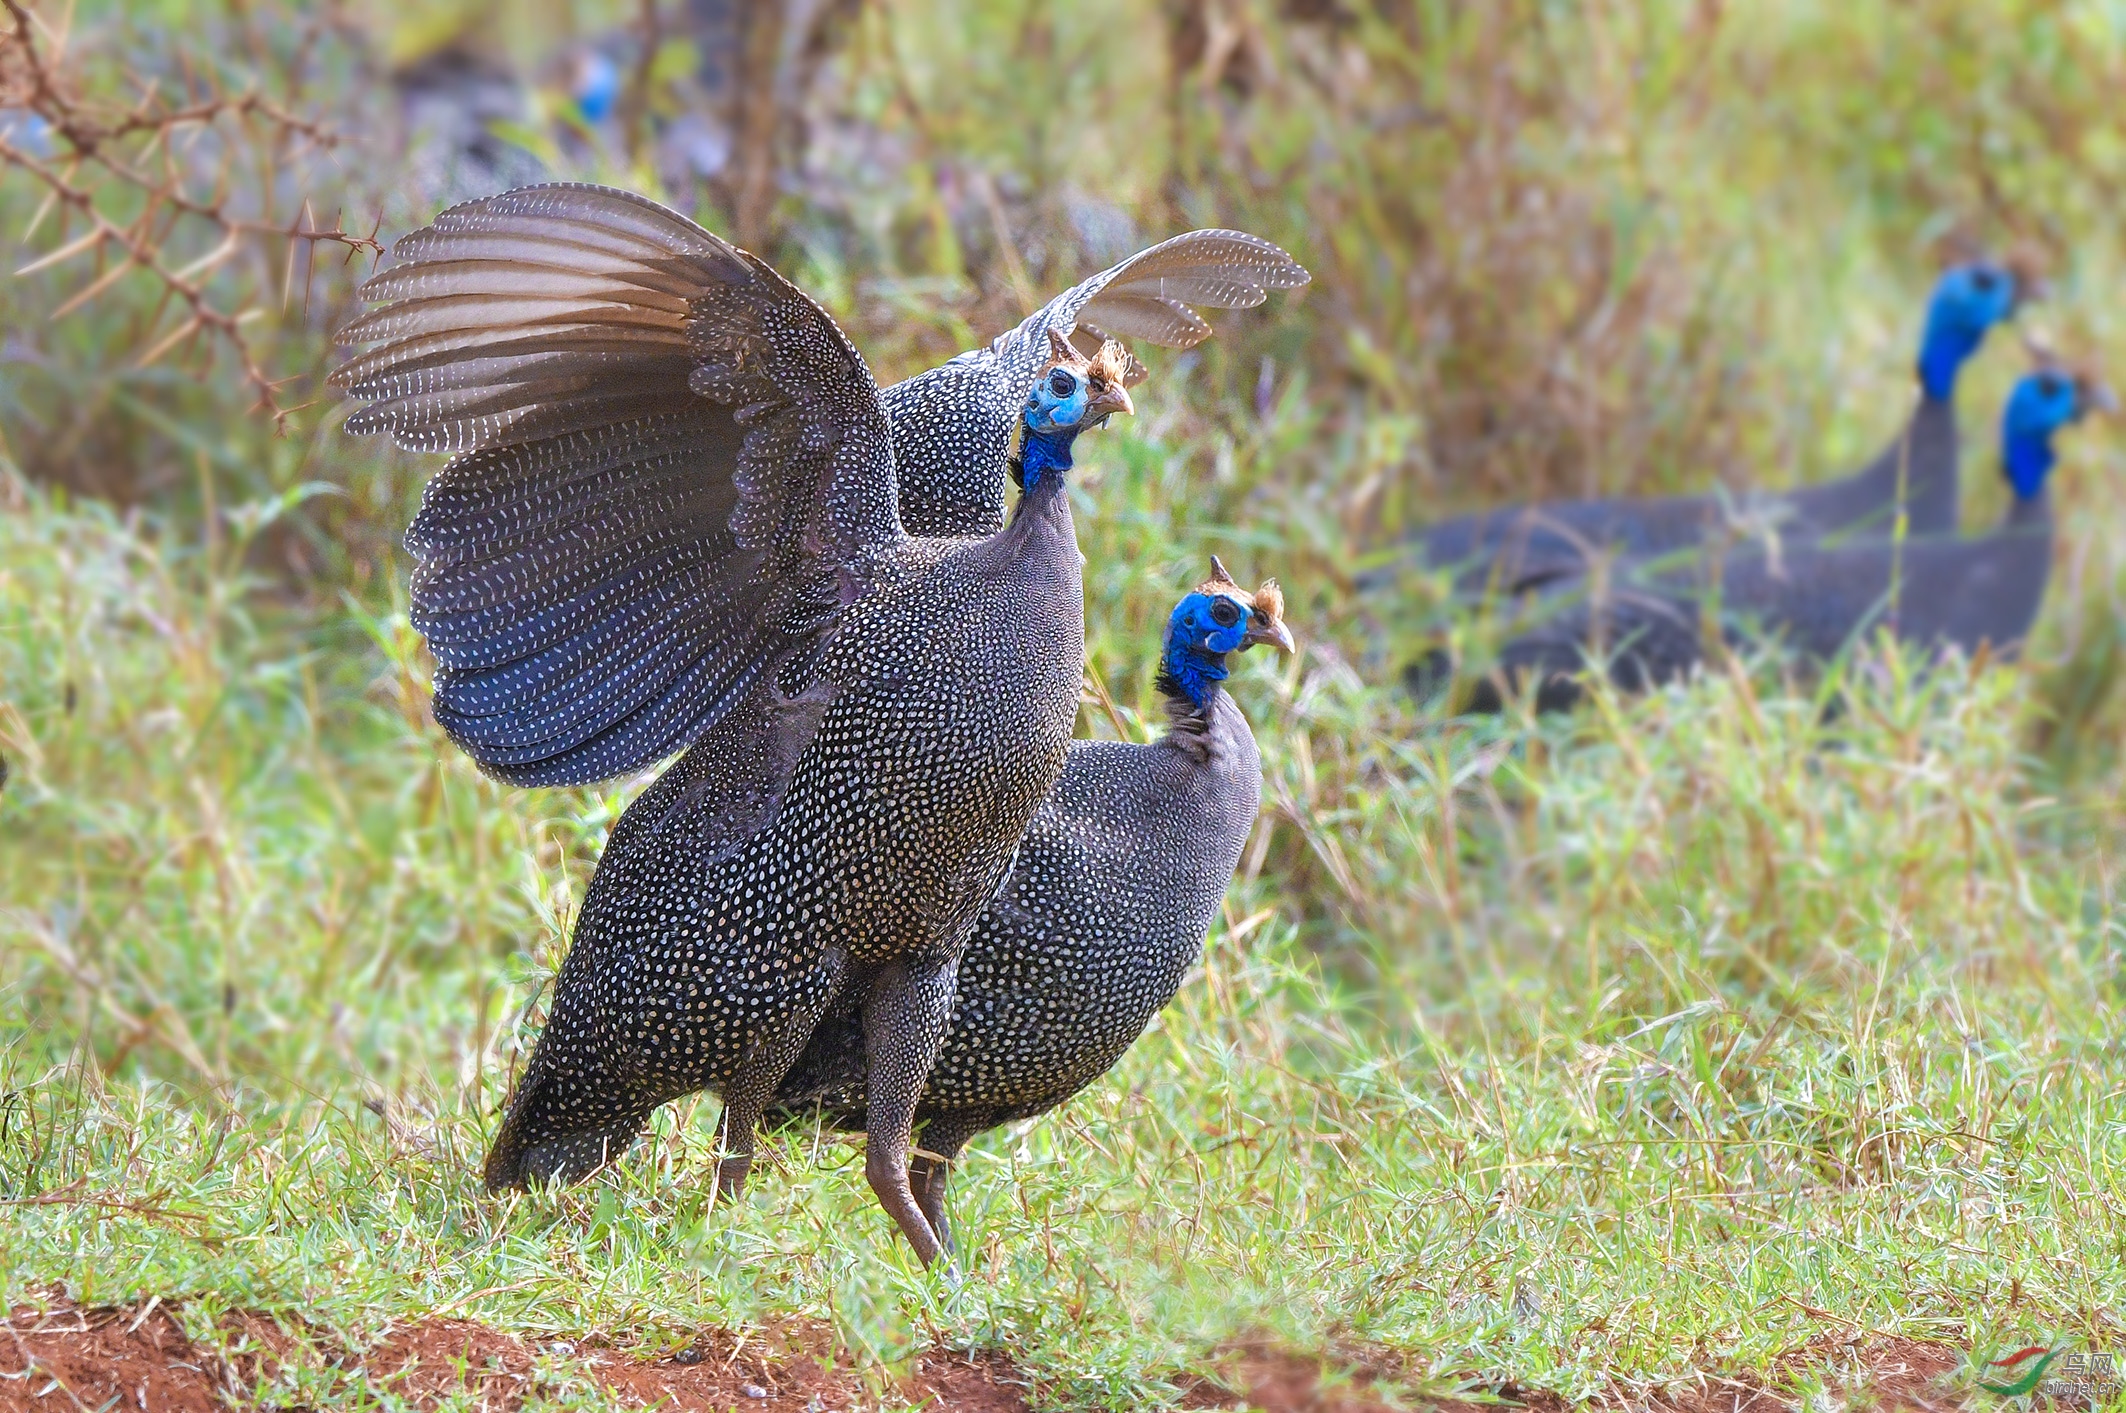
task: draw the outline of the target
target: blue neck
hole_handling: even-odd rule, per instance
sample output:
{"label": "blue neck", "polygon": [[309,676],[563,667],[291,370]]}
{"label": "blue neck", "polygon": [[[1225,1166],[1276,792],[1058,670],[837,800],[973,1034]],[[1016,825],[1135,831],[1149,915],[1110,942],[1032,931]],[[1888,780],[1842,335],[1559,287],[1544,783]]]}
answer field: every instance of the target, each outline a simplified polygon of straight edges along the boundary
{"label": "blue neck", "polygon": [[2042,493],[2046,479],[2057,459],[2047,432],[2020,432],[2009,430],[2003,437],[2003,461],[2004,471],[2019,501],[2032,502]]}
{"label": "blue neck", "polygon": [[1956,381],[1962,366],[1979,347],[1984,337],[1984,329],[1974,330],[1960,323],[1951,323],[1935,317],[1929,317],[1918,361],[1918,371],[1926,396],[1932,400],[1946,402],[1953,397]]}
{"label": "blue neck", "polygon": [[1072,443],[1075,434],[1042,433],[1027,428],[1021,451],[1021,472],[1020,489],[1029,496],[1050,472],[1066,472],[1073,468]]}
{"label": "blue neck", "polygon": [[1180,644],[1168,644],[1162,660],[1161,688],[1185,695],[1198,712],[1208,712],[1219,686],[1229,675],[1223,654],[1209,653]]}

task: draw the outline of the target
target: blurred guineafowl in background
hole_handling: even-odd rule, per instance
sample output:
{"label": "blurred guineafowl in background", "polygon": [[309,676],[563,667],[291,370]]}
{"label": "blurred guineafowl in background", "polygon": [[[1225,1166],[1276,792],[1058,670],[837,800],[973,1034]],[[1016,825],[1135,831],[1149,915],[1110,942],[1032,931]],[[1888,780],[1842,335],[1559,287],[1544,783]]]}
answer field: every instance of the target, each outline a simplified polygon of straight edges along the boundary
{"label": "blurred guineafowl in background", "polygon": [[1067,339],[1110,284],[1125,318],[1141,300],[1203,325],[1159,279],[1206,303],[1250,303],[1306,277],[1274,246],[1226,231],[1168,241],[1148,289],[1112,271],[1063,297],[991,346],[992,377],[932,417],[972,457],[994,457],[964,480],[1002,482],[1006,448],[983,439],[999,397],[1022,428],[1013,469],[1024,492],[1011,519],[985,538],[917,539],[902,524],[893,420],[861,357],[826,314],[763,262],[650,201],[605,188],[549,185],[467,203],[402,241],[365,293],[384,304],[345,331],[346,341],[375,344],[334,375],[366,408],[347,423],[414,449],[459,452],[429,486],[407,544],[416,556],[412,617],[435,653],[435,719],[489,772],[517,784],[609,779],[693,746],[616,826],[585,902],[548,1025],[488,1159],[490,1186],[582,1174],[619,1150],[660,1102],[709,1086],[725,1098],[723,1186],[743,1186],[759,1113],[837,992],[856,998],[869,1051],[867,1178],[926,1262],[941,1250],[907,1186],[909,1123],[950,1009],[957,952],[1064,761],[1083,661],[1081,566],[1064,485],[1077,432],[1129,407],[1130,358],[1112,344],[1087,357]]}
{"label": "blurred guineafowl in background", "polygon": [[[1200,950],[1260,808],[1261,762],[1247,719],[1223,689],[1229,654],[1262,642],[1293,650],[1274,583],[1249,596],[1214,559],[1212,577],[1179,602],[1167,623],[1158,681],[1171,720],[1168,734],[1152,744],[1073,741],[1065,770],[1028,830],[1008,882],[983,914],[961,960],[958,993],[944,1043],[917,1111],[920,1150],[911,1168],[915,1193],[934,1231],[950,1242],[944,1199],[951,1166],[966,1141],[985,1130],[1051,1110],[1109,1071],[1175,993]],[[799,1112],[817,1107],[837,1128],[865,1128],[866,1054],[861,1022],[852,1007],[840,1006],[825,1019],[776,1096],[778,1107]]]}
{"label": "blurred guineafowl in background", "polygon": [[[1746,499],[1739,508],[1745,521],[1767,524],[1793,538],[1841,533],[1886,533],[1892,528],[1901,479],[1912,532],[1953,532],[1957,524],[1958,442],[1953,398],[1959,372],[1993,327],[2014,314],[2029,282],[2005,266],[1982,262],[1954,267],[1941,275],[1928,306],[1917,363],[1920,397],[1905,426],[1877,458],[1860,471],[1837,481]],[[1566,501],[1511,507],[1442,522],[1416,534],[1417,559],[1425,568],[1453,570],[1462,592],[1517,592],[1584,569],[1594,553],[1615,552],[1645,557],[1689,548],[1726,523],[1729,509],[1717,495]],[[1393,581],[1393,573],[1374,572],[1365,582],[1373,588]]]}
{"label": "blurred guineafowl in background", "polygon": [[[2024,376],[2013,389],[2002,420],[2000,457],[2013,500],[2001,526],[1971,538],[1947,534],[1788,545],[1779,552],[1752,543],[1683,567],[1619,562],[1610,587],[1591,589],[1583,578],[1553,585],[1547,620],[1510,640],[1500,652],[1498,675],[1508,681],[1536,677],[1539,707],[1564,707],[1579,696],[1574,677],[1593,659],[1607,658],[1612,681],[1630,691],[1673,679],[1703,658],[1708,620],[1731,642],[1758,635],[1779,637],[1804,657],[1827,660],[1878,623],[1888,622],[1908,642],[1931,648],[1952,644],[1971,654],[1987,643],[1996,655],[2013,654],[2026,637],[2041,607],[2052,557],[2052,518],[2045,484],[2056,459],[2053,436],[2091,411],[2114,407],[2110,393],[2091,378],[2048,366]],[[1495,711],[1501,703],[1496,684],[1486,681],[1478,686],[1472,708]]]}

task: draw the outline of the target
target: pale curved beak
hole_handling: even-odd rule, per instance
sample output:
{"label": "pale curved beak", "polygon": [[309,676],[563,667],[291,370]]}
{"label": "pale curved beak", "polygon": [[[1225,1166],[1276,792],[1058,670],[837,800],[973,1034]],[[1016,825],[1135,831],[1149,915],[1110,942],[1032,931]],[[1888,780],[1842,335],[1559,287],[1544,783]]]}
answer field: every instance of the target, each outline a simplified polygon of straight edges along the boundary
{"label": "pale curved beak", "polygon": [[1258,616],[1251,616],[1250,626],[1241,643],[1243,648],[1261,644],[1273,645],[1289,655],[1297,650],[1293,636],[1281,620],[1265,619]]}
{"label": "pale curved beak", "polygon": [[1128,391],[1118,383],[1111,383],[1090,400],[1087,407],[1088,419],[1102,419],[1117,414],[1134,415],[1134,405]]}

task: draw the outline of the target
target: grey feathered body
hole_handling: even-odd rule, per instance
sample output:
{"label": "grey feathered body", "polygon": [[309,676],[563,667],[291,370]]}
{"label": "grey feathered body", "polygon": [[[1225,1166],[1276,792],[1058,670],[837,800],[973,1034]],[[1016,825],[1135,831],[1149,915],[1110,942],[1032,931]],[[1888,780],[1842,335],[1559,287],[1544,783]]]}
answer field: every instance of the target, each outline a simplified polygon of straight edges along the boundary
{"label": "grey feathered body", "polygon": [[[1030,826],[1003,892],[983,913],[961,959],[958,994],[942,1049],[917,1111],[923,1149],[951,1158],[969,1137],[988,1128],[1048,1111],[1107,1073],[1172,997],[1199,953],[1259,810],[1262,762],[1244,714],[1221,690],[1207,715],[1183,717],[1165,739],[1149,745],[1075,741],[1061,777]],[[820,1109],[839,1128],[865,1127],[866,1051],[857,1016],[847,1007],[828,1014],[776,1097],[785,1110]]]}
{"label": "grey feathered body", "polygon": [[1078,547],[1060,477],[1031,496],[1006,532],[986,541],[920,540],[892,581],[855,603],[820,668],[827,687],[794,704],[763,697],[713,730],[625,812],[599,863],[558,985],[551,1019],[488,1162],[487,1181],[504,1186],[531,1176],[580,1176],[619,1151],[657,1105],[698,1089],[721,1090],[745,1061],[780,1034],[794,1014],[816,1013],[848,969],[956,950],[1003,877],[1019,838],[1061,766],[1076,709],[1084,647]]}
{"label": "grey feathered body", "polygon": [[[1972,654],[1984,643],[1995,656],[2013,655],[2027,636],[2042,605],[2052,553],[2051,520],[2043,497],[2016,505],[2003,525],[1984,536],[1918,535],[1898,546],[1881,539],[1784,545],[1778,552],[1753,544],[1656,571],[1622,563],[1612,588],[1598,592],[1582,580],[1563,581],[1533,607],[1544,621],[1507,641],[1498,662],[1507,677],[1534,676],[1543,684],[1540,705],[1563,707],[1578,697],[1567,677],[1606,657],[1613,680],[1628,691],[1671,680],[1702,660],[1709,630],[1731,644],[1772,637],[1807,659],[1827,660],[1878,624],[1893,623],[1901,640],[1926,648],[1953,646]],[[1497,709],[1498,693],[1489,687],[1477,693],[1476,710]]]}
{"label": "grey feathered body", "polygon": [[[1960,447],[1953,401],[1923,395],[1904,429],[1867,467],[1852,475],[1826,483],[1801,486],[1774,496],[1774,513],[1765,518],[1794,537],[1841,534],[1884,535],[1892,531],[1901,476],[1905,487],[1909,534],[1919,535],[1952,534],[1958,529]],[[1779,512],[1791,517],[1782,525]]]}
{"label": "grey feathered body", "polygon": [[1891,531],[1902,477],[1910,534],[1951,534],[1957,527],[1959,449],[1953,402],[1923,396],[1904,429],[1872,462],[1855,474],[1831,482],[1774,493],[1571,500],[1512,507],[1443,521],[1418,533],[1419,554],[1428,568],[1453,569],[1463,591],[1520,591],[1584,571],[1594,554],[1652,558],[1689,550],[1731,523],[1763,525],[1789,539],[1881,535]]}
{"label": "grey feathered body", "polygon": [[903,524],[911,534],[960,537],[989,535],[1002,526],[1005,518],[1006,471],[1017,405],[1010,397],[1016,381],[1000,392],[1001,375],[995,355],[987,349],[964,354],[885,389],[881,396],[891,415]]}

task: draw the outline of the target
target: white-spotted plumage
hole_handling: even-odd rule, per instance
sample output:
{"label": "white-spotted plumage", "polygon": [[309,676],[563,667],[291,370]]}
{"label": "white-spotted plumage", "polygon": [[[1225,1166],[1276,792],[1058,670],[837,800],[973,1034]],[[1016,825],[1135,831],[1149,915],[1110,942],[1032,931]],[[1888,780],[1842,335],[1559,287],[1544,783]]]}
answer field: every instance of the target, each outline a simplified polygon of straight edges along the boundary
{"label": "white-spotted plumage", "polygon": [[[1261,762],[1246,716],[1221,687],[1199,708],[1170,677],[1161,679],[1172,723],[1166,737],[1150,744],[1073,741],[1063,773],[1028,829],[1004,888],[983,913],[961,957],[957,999],[919,1107],[915,1190],[934,1229],[947,1232],[944,1201],[950,1166],[968,1139],[993,1127],[1047,1112],[1105,1074],[1174,996],[1202,947],[1260,809]],[[839,1006],[824,1019],[776,1097],[785,1115],[817,1111],[837,1128],[864,1128],[867,1064],[861,1024],[853,1009]],[[1291,643],[1282,626],[1282,597],[1267,590],[1247,600],[1237,589],[1226,590],[1263,630],[1254,640]]]}
{"label": "white-spotted plumage", "polygon": [[[693,747],[618,827],[587,898],[549,1024],[488,1160],[491,1185],[585,1172],[658,1101],[706,1086],[722,1091],[740,1179],[756,1117],[833,994],[859,996],[872,1049],[873,1186],[927,1259],[936,1253],[905,1183],[908,1120],[946,1020],[957,952],[1062,763],[1084,654],[1079,556],[1060,473],[1031,487],[1010,523],[980,538],[918,539],[901,522],[897,416],[920,399],[884,399],[835,321],[764,263],[648,200],[601,188],[559,184],[505,193],[456,208],[394,247],[395,264],[366,288],[383,306],[350,327],[347,341],[368,344],[335,378],[364,408],[347,427],[458,455],[430,484],[407,543],[416,556],[412,616],[437,658],[435,717],[489,772],[523,785],[604,779]],[[960,411],[986,427],[1001,391],[1007,428],[1047,359],[1062,358],[1094,383],[1106,374],[1063,343],[1076,320],[1038,317],[993,346],[989,388]],[[1118,319],[1170,330],[1197,318],[1157,283],[1190,278],[1162,262],[1079,288],[1114,285]],[[1190,289],[1245,302],[1251,284],[1201,273]],[[1275,265],[1260,242],[1225,236],[1214,246]],[[976,478],[1002,484],[1005,447],[996,446]],[[1085,420],[1128,408],[1119,385]],[[1068,436],[1061,432],[1049,468],[1068,469]]]}

